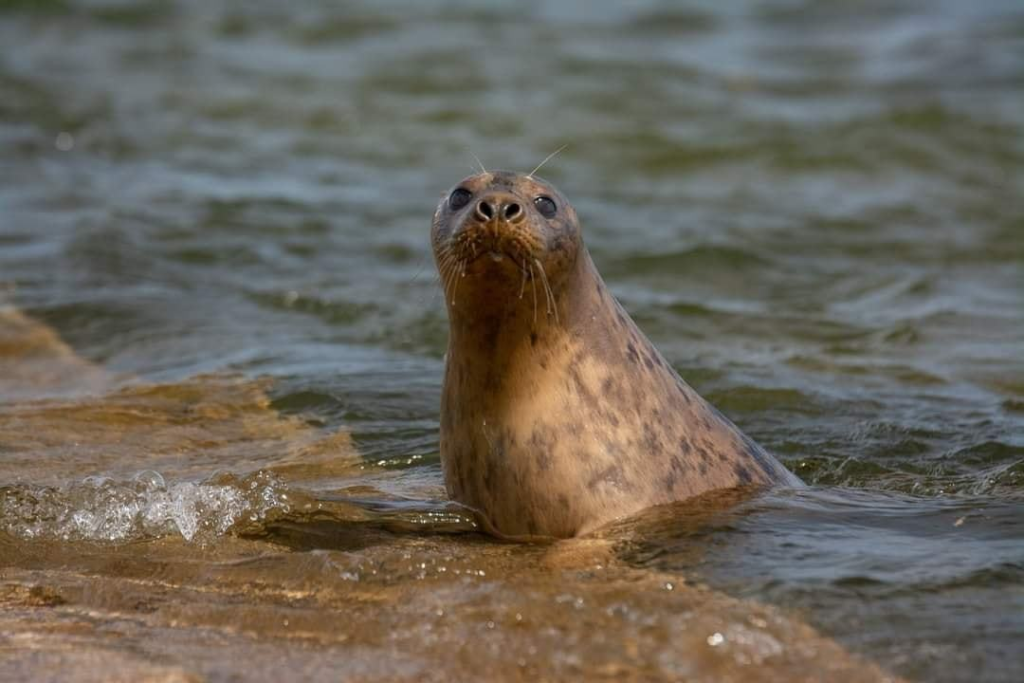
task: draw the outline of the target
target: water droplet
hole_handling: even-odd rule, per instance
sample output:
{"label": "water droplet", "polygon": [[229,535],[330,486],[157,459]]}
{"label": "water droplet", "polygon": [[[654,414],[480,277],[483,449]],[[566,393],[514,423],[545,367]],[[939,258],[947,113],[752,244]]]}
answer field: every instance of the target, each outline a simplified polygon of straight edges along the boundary
{"label": "water droplet", "polygon": [[161,474],[153,470],[143,470],[135,475],[134,480],[145,489],[152,490],[166,488],[165,480]]}
{"label": "water droplet", "polygon": [[725,637],[719,632],[716,632],[707,637],[707,642],[710,646],[715,647],[722,645],[725,641]]}

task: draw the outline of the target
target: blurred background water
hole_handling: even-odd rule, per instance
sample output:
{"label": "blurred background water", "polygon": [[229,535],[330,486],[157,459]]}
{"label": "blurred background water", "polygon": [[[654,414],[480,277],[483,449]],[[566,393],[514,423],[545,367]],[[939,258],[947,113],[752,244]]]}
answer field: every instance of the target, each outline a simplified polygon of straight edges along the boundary
{"label": "blurred background water", "polygon": [[[355,491],[363,509],[397,509],[408,501],[443,517],[437,415],[447,325],[428,245],[429,218],[439,197],[476,164],[527,171],[562,144],[567,148],[542,171],[575,203],[594,260],[618,298],[684,378],[815,488],[750,502],[694,528],[658,522],[623,552],[638,567],[686,573],[728,593],[791,609],[850,649],[899,674],[926,680],[1015,680],[1024,662],[1024,207],[1024,6],[1016,0],[773,1],[756,3],[589,2],[107,2],[0,2],[0,285],[7,303],[52,327],[84,359],[119,377],[173,385],[212,373],[268,378],[268,407],[313,430],[350,432],[359,464],[305,472],[301,492],[320,497]],[[146,468],[145,441],[97,464],[69,467],[66,454],[14,442],[10,419],[0,450],[9,503],[48,490],[68,510],[102,515],[110,500],[80,493],[90,475],[127,481]],[[173,491],[224,472],[243,477],[263,462],[243,449],[226,462],[194,448],[157,467]],[[12,538],[59,533],[20,508],[4,524]],[[199,507],[215,516],[231,506],[220,498]],[[83,538],[117,539],[85,523]],[[60,433],[60,414],[35,429]]]}

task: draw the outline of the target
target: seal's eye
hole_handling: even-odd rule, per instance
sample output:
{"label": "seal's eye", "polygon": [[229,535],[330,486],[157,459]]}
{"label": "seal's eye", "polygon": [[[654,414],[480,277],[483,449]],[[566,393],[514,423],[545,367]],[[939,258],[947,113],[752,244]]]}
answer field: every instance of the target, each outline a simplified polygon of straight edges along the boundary
{"label": "seal's eye", "polygon": [[449,198],[449,205],[452,210],[459,210],[467,205],[472,197],[472,193],[463,188],[456,188],[451,194]]}
{"label": "seal's eye", "polygon": [[553,218],[557,211],[557,205],[549,196],[540,196],[534,199],[534,203],[538,211],[546,218]]}

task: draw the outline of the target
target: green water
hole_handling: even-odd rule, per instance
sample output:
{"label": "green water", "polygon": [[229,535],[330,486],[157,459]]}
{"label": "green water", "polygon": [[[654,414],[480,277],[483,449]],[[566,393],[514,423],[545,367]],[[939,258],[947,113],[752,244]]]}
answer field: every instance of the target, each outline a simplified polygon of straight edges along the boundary
{"label": "green water", "polygon": [[[442,511],[437,416],[447,323],[428,243],[429,218],[440,195],[476,164],[527,171],[556,148],[567,145],[541,172],[574,202],[595,262],[616,296],[685,379],[811,485],[810,492],[770,495],[685,533],[661,519],[622,553],[633,566],[690,573],[722,591],[791,609],[849,649],[898,674],[921,680],[1015,680],[1024,664],[1024,227],[1024,6],[1014,0],[718,3],[358,2],[293,4],[261,2],[0,3],[0,297],[56,330],[78,354],[117,376],[171,384],[214,372],[271,377],[270,406],[317,429],[350,431],[368,474],[325,472],[302,483],[304,493],[327,496],[361,485],[360,504],[375,510],[417,502]],[[31,477],[5,465],[6,485],[78,488],[87,475],[127,480],[144,468],[128,453],[94,470],[36,456]],[[200,459],[161,470],[180,484],[247,468]],[[0,442],[0,461],[19,448]],[[18,538],[20,519],[5,528]]]}

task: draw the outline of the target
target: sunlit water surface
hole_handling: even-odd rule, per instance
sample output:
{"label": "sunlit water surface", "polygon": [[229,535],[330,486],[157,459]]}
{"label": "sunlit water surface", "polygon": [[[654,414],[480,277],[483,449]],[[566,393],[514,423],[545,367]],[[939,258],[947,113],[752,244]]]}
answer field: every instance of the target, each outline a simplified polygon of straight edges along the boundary
{"label": "sunlit water surface", "polygon": [[[640,3],[269,2],[0,3],[0,294],[8,304],[0,318],[0,671],[13,677],[102,675],[116,669],[140,678],[416,680],[610,678],[716,680],[876,680],[880,670],[928,681],[1017,681],[1024,659],[1024,7],[1015,2],[894,2]],[[447,324],[427,244],[429,217],[440,194],[476,164],[526,170],[564,144],[542,172],[574,201],[597,265],[621,302],[687,380],[809,483],[810,490],[665,507],[614,527],[593,543],[519,547],[488,542],[444,496],[437,450],[437,414]]]}

